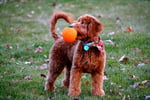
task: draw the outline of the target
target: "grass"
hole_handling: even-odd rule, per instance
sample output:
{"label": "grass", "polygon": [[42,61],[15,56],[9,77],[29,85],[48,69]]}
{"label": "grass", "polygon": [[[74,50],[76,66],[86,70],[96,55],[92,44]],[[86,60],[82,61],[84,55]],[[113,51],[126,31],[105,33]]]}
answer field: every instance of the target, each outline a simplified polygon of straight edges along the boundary
{"label": "grass", "polygon": [[[150,95],[150,88],[149,86],[150,82],[150,50],[150,27],[149,23],[150,19],[150,1],[148,0],[83,0],[73,0],[75,1],[67,0],[57,0],[55,8],[74,14],[75,18],[86,13],[96,16],[103,24],[105,29],[103,31],[101,35],[103,40],[111,40],[116,44],[114,45],[106,44],[105,46],[107,54],[107,62],[106,66],[105,73],[108,79],[104,81],[104,89],[106,93],[106,96],[100,97],[91,96],[90,89],[91,86],[90,79],[91,76],[87,74],[83,74],[82,83],[81,85],[82,89],[82,94],[78,97],[82,100],[120,100],[124,98],[127,100],[145,100],[145,96]],[[72,99],[66,95],[69,90],[61,88],[61,81],[63,78],[63,74],[57,79],[56,83],[57,89],[52,92],[48,92],[44,91],[44,85],[45,79],[39,75],[43,74],[47,74],[47,70],[40,70],[38,67],[44,64],[49,55],[49,50],[53,44],[53,40],[49,34],[49,19],[54,9],[52,5],[54,1],[50,1],[46,0],[41,2],[36,0],[28,0],[28,2],[23,3],[18,0],[11,0],[4,4],[0,4],[0,99],[3,100],[11,99],[16,100],[45,100],[49,99],[56,100],[67,100]],[[61,20],[57,26],[60,30],[68,25]],[[125,28],[129,26],[132,26],[135,32],[131,33],[124,32]],[[122,63],[118,61],[121,56],[125,55],[128,59],[128,62]],[[149,80],[146,84],[140,84],[137,88],[133,88],[134,83],[141,82],[146,81],[144,80]],[[119,17],[121,20],[121,28],[115,24],[116,17]],[[42,52],[38,53],[33,52],[40,46],[43,48]],[[111,32],[115,32],[115,35],[111,36],[107,35]],[[143,63],[145,64],[142,66],[137,66],[136,63]],[[27,64],[27,62],[31,62],[31,64]],[[25,79],[25,77],[29,77],[29,79]]]}

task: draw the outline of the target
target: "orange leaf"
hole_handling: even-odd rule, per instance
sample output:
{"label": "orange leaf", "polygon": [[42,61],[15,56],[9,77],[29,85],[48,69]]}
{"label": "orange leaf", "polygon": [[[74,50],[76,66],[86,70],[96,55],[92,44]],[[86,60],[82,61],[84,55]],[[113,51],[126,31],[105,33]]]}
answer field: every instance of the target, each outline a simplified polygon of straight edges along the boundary
{"label": "orange leaf", "polygon": [[131,33],[129,32],[134,32],[134,31],[131,26],[128,26],[125,31]]}
{"label": "orange leaf", "polygon": [[87,81],[83,84],[86,85],[90,84],[89,83],[89,81]]}

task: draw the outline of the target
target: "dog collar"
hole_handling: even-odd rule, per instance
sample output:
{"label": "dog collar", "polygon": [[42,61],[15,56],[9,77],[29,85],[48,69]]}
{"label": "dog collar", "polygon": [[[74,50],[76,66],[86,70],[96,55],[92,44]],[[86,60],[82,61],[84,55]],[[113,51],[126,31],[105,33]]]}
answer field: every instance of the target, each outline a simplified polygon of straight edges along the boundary
{"label": "dog collar", "polygon": [[102,40],[99,41],[87,43],[83,43],[84,49],[86,51],[87,51],[91,48],[89,47],[96,47],[99,51],[103,52],[104,50],[104,44]]}

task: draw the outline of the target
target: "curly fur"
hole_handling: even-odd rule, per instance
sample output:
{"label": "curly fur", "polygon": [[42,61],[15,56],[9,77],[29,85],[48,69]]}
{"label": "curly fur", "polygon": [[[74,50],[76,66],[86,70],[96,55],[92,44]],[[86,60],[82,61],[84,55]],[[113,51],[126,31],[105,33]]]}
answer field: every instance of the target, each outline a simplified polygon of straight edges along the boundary
{"label": "curly fur", "polygon": [[[92,95],[101,96],[105,95],[105,93],[103,89],[103,79],[105,64],[106,58],[106,54],[104,50],[104,52],[100,52],[97,48],[91,48],[87,51],[86,52],[83,48],[83,43],[87,43],[91,41],[98,41],[100,40],[99,36],[99,32],[101,32],[103,28],[103,26],[100,21],[99,21],[94,17],[88,14],[81,16],[75,21],[72,20],[71,14],[70,14],[63,12],[57,12],[56,14],[55,12],[51,19],[51,26],[50,30],[52,35],[55,40],[50,52],[49,64],[49,68],[47,77],[45,85],[45,90],[51,91],[55,89],[54,83],[57,77],[60,75],[64,68],[66,68],[65,74],[63,82],[63,86],[66,88],[69,88],[69,92],[68,95],[71,96],[77,96],[80,94],[81,90],[80,88],[81,80],[82,73],[90,73],[92,77],[92,87],[91,89]],[[76,41],[72,43],[68,43],[64,41],[62,37],[58,36],[58,35],[55,30],[55,26],[57,22],[58,18],[59,20],[61,18],[65,20],[69,23],[70,23],[72,28],[76,29],[77,33],[78,33]]]}

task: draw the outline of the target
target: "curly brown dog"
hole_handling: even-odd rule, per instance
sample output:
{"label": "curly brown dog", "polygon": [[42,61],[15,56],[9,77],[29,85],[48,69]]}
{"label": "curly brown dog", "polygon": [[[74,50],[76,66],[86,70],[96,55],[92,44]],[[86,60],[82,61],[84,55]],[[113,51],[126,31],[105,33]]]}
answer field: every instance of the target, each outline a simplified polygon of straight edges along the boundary
{"label": "curly brown dog", "polygon": [[[103,28],[102,24],[96,18],[92,16],[87,14],[82,16],[78,18],[78,20],[73,22],[71,18],[72,18],[70,14],[63,12],[56,12],[52,17],[51,22],[51,26],[50,30],[52,35],[55,40],[50,52],[49,64],[49,68],[47,77],[45,85],[45,90],[49,91],[54,90],[54,83],[57,77],[60,75],[64,68],[66,68],[65,77],[63,81],[63,85],[65,88],[69,88],[69,92],[68,95],[71,96],[77,96],[80,94],[81,90],[80,88],[81,80],[82,73],[90,73],[92,77],[92,85],[91,92],[92,90],[92,95],[101,96],[105,95],[105,93],[103,89],[103,80],[104,70],[105,66],[106,56],[103,43],[100,39],[99,34],[99,32],[101,32]],[[69,26],[73,28],[77,31],[77,37],[76,41],[72,43],[68,43],[63,40],[63,38],[58,35],[55,30],[55,26],[57,22],[58,18],[59,20],[61,18],[65,20],[72,25]]]}

